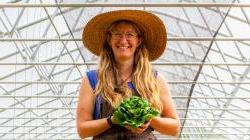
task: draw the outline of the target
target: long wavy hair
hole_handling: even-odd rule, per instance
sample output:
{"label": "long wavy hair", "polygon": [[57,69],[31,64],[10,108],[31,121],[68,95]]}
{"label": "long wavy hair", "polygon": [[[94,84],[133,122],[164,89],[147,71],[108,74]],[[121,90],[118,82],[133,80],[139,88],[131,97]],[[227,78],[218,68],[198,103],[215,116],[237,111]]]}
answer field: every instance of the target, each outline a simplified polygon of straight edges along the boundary
{"label": "long wavy hair", "polygon": [[[160,93],[159,88],[156,77],[153,72],[151,64],[148,58],[148,51],[142,40],[141,45],[137,47],[137,49],[134,54],[134,61],[132,75],[132,81],[133,85],[136,89],[139,95],[150,102],[152,106],[160,111],[162,110],[162,105],[160,99]],[[100,59],[98,67],[98,82],[95,90],[95,94],[102,94],[103,98],[109,102],[113,106],[111,107],[116,107],[122,100],[132,95],[132,91],[128,88],[127,83],[124,84],[122,90],[123,90],[122,94],[116,93],[114,90],[116,80],[114,74],[118,74],[118,70],[115,64],[116,64],[113,52],[107,41],[104,45],[100,54]],[[118,24],[123,23],[127,24],[132,25],[138,34],[138,37],[143,37],[143,33],[139,29],[137,25],[132,22],[122,20],[124,21],[119,21],[112,24],[108,31],[112,31]],[[107,36],[109,35],[107,32]]]}

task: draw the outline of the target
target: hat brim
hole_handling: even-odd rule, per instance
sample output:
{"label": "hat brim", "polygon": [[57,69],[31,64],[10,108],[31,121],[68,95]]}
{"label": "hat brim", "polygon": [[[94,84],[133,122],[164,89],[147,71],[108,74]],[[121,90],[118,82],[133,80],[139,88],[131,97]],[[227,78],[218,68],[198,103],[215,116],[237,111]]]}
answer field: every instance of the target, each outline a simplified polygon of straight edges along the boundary
{"label": "hat brim", "polygon": [[98,56],[100,55],[101,48],[104,44],[106,40],[106,34],[108,29],[113,22],[120,20],[126,20],[130,21],[134,23],[142,30],[144,38],[144,42],[148,50],[149,54],[149,60],[152,61],[160,57],[164,51],[166,47],[167,36],[166,29],[163,23],[160,18],[153,14],[145,11],[137,10],[121,10],[117,11],[113,11],[105,13],[100,14],[91,19],[86,25],[83,32],[82,37],[83,43],[84,45],[89,51]]}

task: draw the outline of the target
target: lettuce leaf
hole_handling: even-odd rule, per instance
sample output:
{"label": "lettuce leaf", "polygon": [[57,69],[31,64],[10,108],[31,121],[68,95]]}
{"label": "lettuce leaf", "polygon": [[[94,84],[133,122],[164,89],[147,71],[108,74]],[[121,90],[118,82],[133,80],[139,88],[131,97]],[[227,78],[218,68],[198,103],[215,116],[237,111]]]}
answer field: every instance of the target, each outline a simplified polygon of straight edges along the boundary
{"label": "lettuce leaf", "polygon": [[126,99],[122,101],[120,105],[117,108],[116,107],[113,115],[116,122],[118,122],[118,124],[122,126],[127,125],[129,125],[133,127],[138,127],[142,125],[144,123],[149,120],[153,117],[158,115],[159,113],[156,109],[152,108],[149,102],[146,100],[136,96],[132,96],[132,97]]}

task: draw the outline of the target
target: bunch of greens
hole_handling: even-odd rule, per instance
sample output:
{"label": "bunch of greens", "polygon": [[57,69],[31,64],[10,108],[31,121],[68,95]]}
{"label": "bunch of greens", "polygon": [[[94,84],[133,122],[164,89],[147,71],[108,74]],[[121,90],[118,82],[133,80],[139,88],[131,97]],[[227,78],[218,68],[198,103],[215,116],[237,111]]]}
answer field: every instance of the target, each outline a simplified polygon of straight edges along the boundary
{"label": "bunch of greens", "polygon": [[157,110],[151,107],[149,102],[146,100],[136,96],[131,96],[133,97],[128,98],[121,102],[121,104],[116,108],[114,113],[113,115],[116,122],[118,122],[118,124],[122,126],[127,125],[129,125],[133,127],[137,127],[141,126],[144,123],[149,120],[153,117],[158,115],[159,113]]}

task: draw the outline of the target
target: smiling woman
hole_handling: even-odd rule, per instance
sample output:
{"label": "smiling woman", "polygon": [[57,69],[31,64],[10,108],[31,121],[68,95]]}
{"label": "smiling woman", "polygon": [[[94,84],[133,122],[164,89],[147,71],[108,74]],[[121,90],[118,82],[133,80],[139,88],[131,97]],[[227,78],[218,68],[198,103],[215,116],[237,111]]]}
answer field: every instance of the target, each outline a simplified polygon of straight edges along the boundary
{"label": "smiling woman", "polygon": [[122,20],[112,24],[111,28],[109,30],[110,34],[108,34],[107,39],[109,46],[111,46],[116,62],[119,63],[119,61],[127,61],[128,63],[128,60],[133,61],[134,57],[134,54],[138,46],[139,47],[140,46],[142,38],[140,37],[141,33],[137,26],[133,23],[129,21]]}
{"label": "smiling woman", "polygon": [[[77,111],[77,128],[80,138],[91,137],[95,140],[102,140],[106,139],[113,140],[135,140],[156,139],[152,132],[155,130],[163,134],[176,136],[179,132],[180,124],[167,82],[164,79],[157,71],[153,70],[150,62],[160,57],[166,46],[166,30],[164,25],[158,17],[148,12],[136,10],[124,10],[105,13],[98,15],[89,21],[83,32],[83,40],[84,46],[94,54],[100,56],[100,60],[98,70],[94,70],[87,72],[87,76],[83,78],[80,90]],[[147,117],[147,113],[142,114],[142,118],[147,118],[145,122],[139,125],[126,124],[121,126],[119,122],[114,116],[115,109],[120,108],[119,115],[122,115],[124,110],[121,103],[129,98],[135,96],[137,96],[149,103],[149,107],[159,113],[159,116],[151,115]],[[132,113],[136,116],[140,116],[140,114]],[[125,119],[124,122],[130,121]],[[146,23],[144,19],[148,19]]]}

